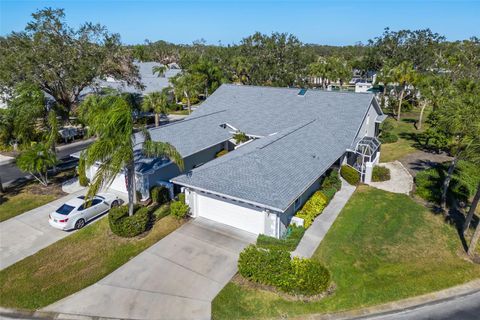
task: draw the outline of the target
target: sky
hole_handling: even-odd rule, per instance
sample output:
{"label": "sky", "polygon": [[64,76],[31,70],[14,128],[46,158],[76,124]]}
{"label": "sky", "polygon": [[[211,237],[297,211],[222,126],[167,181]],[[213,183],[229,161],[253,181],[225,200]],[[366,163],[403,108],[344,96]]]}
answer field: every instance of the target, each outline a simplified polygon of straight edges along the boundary
{"label": "sky", "polygon": [[111,33],[120,33],[123,44],[142,44],[147,39],[151,41],[163,40],[175,43],[191,43],[196,40],[203,39],[210,44],[226,44],[239,43],[241,39],[257,31],[264,33],[279,32],[287,32],[296,35],[302,42],[333,45],[349,45],[361,42],[365,43],[370,39],[380,35],[387,26],[392,30],[428,28],[447,37],[448,40],[458,40],[480,35],[480,0],[359,0],[275,1],[271,0],[255,1],[244,0],[212,1],[191,0],[187,1],[122,0],[118,1],[106,0],[70,0],[46,1],[0,0],[0,35],[4,36],[13,31],[21,31],[31,19],[31,13],[44,7],[65,8],[67,23],[75,28],[86,22],[99,23],[106,26]]}

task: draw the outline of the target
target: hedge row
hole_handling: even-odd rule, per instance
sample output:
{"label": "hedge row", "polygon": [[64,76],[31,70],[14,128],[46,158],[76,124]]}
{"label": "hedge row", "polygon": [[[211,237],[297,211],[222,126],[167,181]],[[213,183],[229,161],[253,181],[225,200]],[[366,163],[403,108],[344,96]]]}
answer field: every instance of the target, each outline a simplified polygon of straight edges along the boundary
{"label": "hedge row", "polygon": [[353,167],[347,165],[343,165],[342,164],[340,173],[343,178],[350,184],[353,185],[357,185],[360,181],[360,176],[359,172],[354,169]]}
{"label": "hedge row", "polygon": [[297,257],[292,260],[288,251],[275,249],[269,250],[258,248],[254,245],[249,245],[240,255],[238,265],[239,273],[244,277],[254,282],[273,286],[283,291],[291,294],[310,295],[316,295],[326,290],[330,283],[330,273],[324,266],[317,261],[310,259],[302,259]]}
{"label": "hedge row", "polygon": [[112,208],[108,215],[110,227],[113,233],[120,236],[125,237],[133,237],[145,232],[150,222],[151,216],[150,208],[146,207],[141,207],[135,206],[134,210],[134,214],[131,216],[128,215],[128,205]]}
{"label": "hedge row", "polygon": [[340,190],[342,184],[337,170],[333,168],[325,177],[318,191],[314,193],[301,209],[297,212],[296,216],[304,220],[304,227],[307,228],[312,224],[315,218],[319,215],[332,199],[337,191]]}
{"label": "hedge row", "polygon": [[304,220],[304,227],[307,228],[312,224],[314,220],[323,210],[327,205],[329,201],[328,197],[320,191],[316,191],[304,205],[297,213],[296,216]]}
{"label": "hedge row", "polygon": [[304,234],[305,228],[300,226],[290,225],[287,230],[287,234],[285,238],[281,239],[276,238],[261,234],[257,238],[256,242],[257,246],[265,249],[280,249],[290,251],[294,251]]}

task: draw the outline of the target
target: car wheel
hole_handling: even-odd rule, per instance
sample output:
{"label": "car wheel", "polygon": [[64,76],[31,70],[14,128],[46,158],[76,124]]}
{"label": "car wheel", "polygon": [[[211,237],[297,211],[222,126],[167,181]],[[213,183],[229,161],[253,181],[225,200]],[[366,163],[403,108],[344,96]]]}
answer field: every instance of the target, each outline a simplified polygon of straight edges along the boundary
{"label": "car wheel", "polygon": [[116,200],[111,203],[111,208],[114,208],[119,206],[119,202]]}
{"label": "car wheel", "polygon": [[85,220],[84,219],[80,219],[76,221],[75,225],[75,229],[79,229],[83,228],[85,224]]}

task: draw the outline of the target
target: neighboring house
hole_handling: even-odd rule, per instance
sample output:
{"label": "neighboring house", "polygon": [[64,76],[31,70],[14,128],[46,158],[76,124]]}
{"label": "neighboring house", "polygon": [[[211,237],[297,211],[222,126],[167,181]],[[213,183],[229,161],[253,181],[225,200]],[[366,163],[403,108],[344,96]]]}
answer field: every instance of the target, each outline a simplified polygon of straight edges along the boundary
{"label": "neighboring house", "polygon": [[108,77],[104,80],[97,80],[94,85],[91,86],[82,91],[82,95],[86,95],[104,88],[109,88],[117,90],[121,92],[134,93],[141,95],[145,95],[152,92],[159,92],[163,89],[170,86],[169,80],[182,71],[177,64],[169,64],[164,74],[159,76],[158,73],[153,73],[153,68],[159,66],[163,66],[162,64],[155,62],[134,62],[134,64],[139,70],[140,81],[144,86],[143,90],[125,83],[125,81],[119,81],[111,77]]}
{"label": "neighboring house", "polygon": [[[300,89],[228,85],[221,85],[188,119],[150,130],[152,139],[168,142],[175,146],[184,158],[186,171],[181,175],[176,165],[165,159],[144,159],[140,157],[137,163],[137,182],[141,194],[148,198],[148,189],[154,185],[173,183],[177,192],[183,189],[193,217],[203,217],[254,233],[280,237],[285,233],[293,215],[319,187],[325,173],[332,167],[337,168],[344,163],[350,165],[360,172],[363,181],[369,182],[373,165],[379,162],[380,144],[376,138],[380,124],[385,118],[373,95]],[[249,137],[248,141],[236,146],[232,138],[235,132],[243,132]],[[216,153],[224,149],[231,151],[220,158],[215,158]]]}
{"label": "neighboring house", "polygon": [[374,85],[370,82],[356,82],[355,85],[355,93],[368,93],[371,91],[369,91],[373,86]]}

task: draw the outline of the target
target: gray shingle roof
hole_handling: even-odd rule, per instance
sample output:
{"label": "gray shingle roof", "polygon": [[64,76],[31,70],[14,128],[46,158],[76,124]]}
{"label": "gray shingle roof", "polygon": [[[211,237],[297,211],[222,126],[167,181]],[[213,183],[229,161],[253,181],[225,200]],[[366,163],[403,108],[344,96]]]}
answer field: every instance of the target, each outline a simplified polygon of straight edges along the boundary
{"label": "gray shingle roof", "polygon": [[163,77],[158,77],[157,73],[153,74],[152,69],[156,66],[162,66],[162,64],[155,62],[134,62],[134,65],[138,67],[141,82],[144,86],[143,91],[133,86],[128,85],[123,81],[115,81],[97,80],[94,86],[86,88],[82,91],[82,95],[84,95],[95,91],[95,88],[104,88],[106,87],[118,90],[119,92],[138,93],[144,95],[153,92],[158,92],[170,85],[169,79],[182,71],[179,69],[167,69]]}
{"label": "gray shingle roof", "polygon": [[[172,180],[176,183],[206,190],[263,205],[272,209],[282,211],[286,210],[292,202],[336,161],[353,142],[372,100],[373,95],[310,90],[303,96],[297,96],[299,89],[223,85],[189,117],[185,124],[187,127],[202,119],[204,134],[217,136],[219,124],[227,123],[248,134],[265,136]],[[182,139],[179,148],[184,143]]]}

